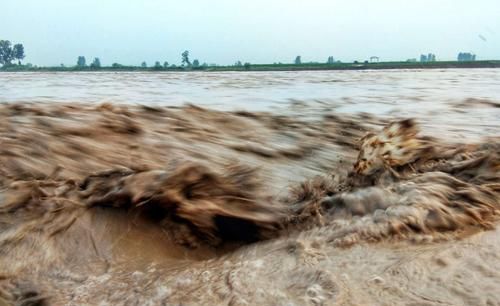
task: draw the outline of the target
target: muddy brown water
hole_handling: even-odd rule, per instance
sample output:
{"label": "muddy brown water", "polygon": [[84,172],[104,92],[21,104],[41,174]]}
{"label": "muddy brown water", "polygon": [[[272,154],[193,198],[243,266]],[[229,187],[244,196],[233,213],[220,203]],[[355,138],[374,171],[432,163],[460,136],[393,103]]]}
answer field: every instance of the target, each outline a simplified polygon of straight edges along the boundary
{"label": "muddy brown water", "polygon": [[500,255],[498,221],[500,210],[500,91],[500,69],[465,70],[224,73],[0,73],[0,299],[2,305],[500,305]]}

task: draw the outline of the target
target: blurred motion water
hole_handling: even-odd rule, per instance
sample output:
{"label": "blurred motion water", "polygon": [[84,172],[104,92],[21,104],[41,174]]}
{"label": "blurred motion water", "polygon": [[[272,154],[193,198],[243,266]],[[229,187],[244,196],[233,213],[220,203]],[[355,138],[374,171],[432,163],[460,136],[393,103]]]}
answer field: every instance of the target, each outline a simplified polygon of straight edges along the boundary
{"label": "blurred motion water", "polygon": [[[110,72],[0,73],[0,102],[79,102],[100,103],[105,102],[170,106],[178,106],[188,103],[224,110],[272,111],[285,112],[292,107],[302,105],[301,115],[323,114],[326,106],[336,112],[356,113],[364,112],[382,116],[404,116],[422,119],[423,124],[432,128],[454,125],[453,131],[457,137],[467,137],[473,126],[481,126],[483,122],[491,122],[500,117],[500,89],[500,69],[437,69],[433,70],[390,70],[334,71],[268,72],[195,72],[177,73],[127,72]],[[498,127],[489,125],[482,130],[474,130],[482,135],[499,131]],[[494,107],[483,108],[485,101]],[[462,108],[464,102],[468,105],[466,112]]]}
{"label": "blurred motion water", "polygon": [[[349,110],[376,112],[392,110],[396,107],[411,107],[416,104],[420,110],[422,104],[429,106],[444,102],[460,101],[468,97],[496,100],[500,100],[500,91],[496,90],[500,80],[500,69],[450,69],[445,70],[317,71],[285,72],[190,72],[186,73],[110,72],[0,73],[0,102],[28,101],[33,102],[111,102],[174,105],[180,105],[186,102],[220,108],[244,108],[250,110],[266,110],[294,100],[317,100],[335,104],[346,100],[355,105]],[[365,108],[369,102],[384,103],[387,107]]]}
{"label": "blurred motion water", "polygon": [[500,305],[500,231],[498,227],[500,208],[500,69],[331,71],[313,72],[197,72],[155,73],[133,72],[33,73],[0,73],[0,305],[7,305],[85,305],[494,305]]}

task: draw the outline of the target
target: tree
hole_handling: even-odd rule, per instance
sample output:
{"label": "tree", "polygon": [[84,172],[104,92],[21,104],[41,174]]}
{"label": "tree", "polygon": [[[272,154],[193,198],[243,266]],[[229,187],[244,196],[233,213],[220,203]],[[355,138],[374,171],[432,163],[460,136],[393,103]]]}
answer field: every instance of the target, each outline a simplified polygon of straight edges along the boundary
{"label": "tree", "polygon": [[161,70],[162,68],[162,66],[160,62],[158,61],[156,61],[154,67],[155,70]]}
{"label": "tree", "polygon": [[95,59],[94,57],[94,59],[90,66],[92,68],[97,69],[101,67],[100,59],[96,57]]}
{"label": "tree", "polygon": [[236,67],[242,67],[243,66],[241,61],[239,59],[235,64]]}
{"label": "tree", "polygon": [[0,64],[4,66],[6,66],[10,65],[12,61],[17,59],[20,66],[21,60],[25,58],[24,47],[22,44],[15,44],[12,48],[11,42],[7,40],[0,40]]}
{"label": "tree", "polygon": [[114,68],[120,68],[124,66],[118,63],[113,63],[112,66]]}
{"label": "tree", "polygon": [[182,58],[182,62],[183,66],[185,63],[187,66],[191,66],[191,63],[189,59],[189,52],[190,51],[186,50],[181,54]]}
{"label": "tree", "polygon": [[84,56],[79,56],[77,62],[77,66],[80,67],[85,67],[86,65],[86,60]]}
{"label": "tree", "polygon": [[0,64],[4,65],[2,66],[9,66],[12,60],[12,51],[11,42],[7,40],[0,40]]}
{"label": "tree", "polygon": [[296,65],[300,65],[301,63],[301,56],[300,55],[295,58],[295,63]]}
{"label": "tree", "polygon": [[21,60],[25,58],[24,47],[22,44],[15,44],[13,47],[12,51],[12,55],[13,59],[17,59],[19,61],[19,65],[21,64]]}
{"label": "tree", "polygon": [[142,69],[143,68],[146,68],[147,66],[147,64],[144,60],[141,64]]}
{"label": "tree", "polygon": [[244,65],[244,67],[246,70],[250,70],[251,66],[252,65],[248,62],[247,61]]}
{"label": "tree", "polygon": [[192,67],[199,67],[200,65],[199,61],[200,60],[196,59],[194,60],[192,65],[194,66]]}
{"label": "tree", "polygon": [[457,60],[460,61],[475,61],[476,59],[476,55],[468,52],[460,52],[458,55]]}
{"label": "tree", "polygon": [[329,56],[327,60],[327,64],[334,64],[335,61],[334,60],[333,56]]}
{"label": "tree", "polygon": [[166,60],[163,64],[163,66],[164,68],[168,68],[169,64]]}

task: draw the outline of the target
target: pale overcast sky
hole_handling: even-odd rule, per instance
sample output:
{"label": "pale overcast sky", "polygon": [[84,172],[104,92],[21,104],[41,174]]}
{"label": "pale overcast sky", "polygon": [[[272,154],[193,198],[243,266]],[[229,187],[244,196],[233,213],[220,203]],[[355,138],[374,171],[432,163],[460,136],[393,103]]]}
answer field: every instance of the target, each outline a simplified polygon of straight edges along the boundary
{"label": "pale overcast sky", "polygon": [[300,0],[162,0],[0,0],[0,38],[24,44],[27,55],[25,62],[41,65],[75,64],[78,55],[84,55],[89,63],[93,57],[99,57],[105,66],[114,62],[138,65],[144,60],[150,65],[157,61],[179,64],[182,50],[190,50],[191,59],[197,58],[202,62],[224,64],[231,64],[238,60],[256,63],[292,62],[296,55],[302,55],[302,61],[326,61],[328,56],[344,61],[364,60],[376,54],[382,60],[404,60],[418,57],[422,53],[435,53],[438,60],[455,59],[459,51],[475,52],[479,59],[500,59],[500,0]]}

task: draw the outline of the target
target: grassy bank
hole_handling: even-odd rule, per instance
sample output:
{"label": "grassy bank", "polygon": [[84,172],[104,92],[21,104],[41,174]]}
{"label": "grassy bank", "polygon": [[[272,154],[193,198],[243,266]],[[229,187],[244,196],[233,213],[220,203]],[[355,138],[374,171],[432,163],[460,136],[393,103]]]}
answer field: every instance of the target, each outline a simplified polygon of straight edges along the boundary
{"label": "grassy bank", "polygon": [[41,67],[21,65],[16,65],[0,68],[0,71],[14,72],[29,71],[53,72],[76,71],[174,71],[296,71],[319,70],[355,70],[378,69],[436,69],[459,68],[500,68],[500,60],[486,60],[482,61],[474,61],[464,62],[452,61],[420,62],[390,62],[368,63],[336,63],[332,64],[320,63],[288,64],[253,64],[245,66],[209,66],[191,67],[187,68],[183,67],[142,67],[136,66],[102,67],[98,68],[92,67]]}

